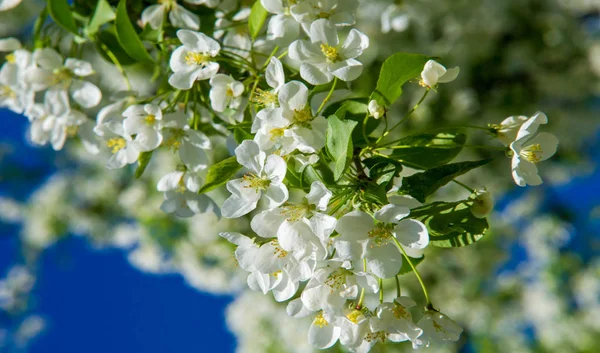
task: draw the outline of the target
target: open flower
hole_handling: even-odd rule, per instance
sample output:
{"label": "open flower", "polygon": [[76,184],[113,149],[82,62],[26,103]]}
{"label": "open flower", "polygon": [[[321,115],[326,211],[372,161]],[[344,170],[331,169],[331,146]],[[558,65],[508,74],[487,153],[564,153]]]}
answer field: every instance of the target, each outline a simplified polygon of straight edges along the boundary
{"label": "open flower", "polygon": [[314,116],[308,101],[308,90],[305,85],[297,81],[291,81],[283,86],[279,92],[278,97],[280,108],[259,111],[261,125],[255,136],[255,140],[263,151],[271,151],[279,150],[282,155],[286,155],[297,149],[304,153],[315,153],[324,147],[327,122],[323,116]]}
{"label": "open flower", "polygon": [[319,19],[326,19],[336,26],[349,26],[355,23],[354,15],[359,5],[358,1],[354,0],[307,0],[298,2],[289,9],[294,18],[304,26],[308,33],[310,26],[310,24]]}
{"label": "open flower", "polygon": [[219,69],[219,64],[213,61],[213,58],[218,55],[221,48],[218,42],[202,33],[186,30],[179,30],[176,35],[181,41],[183,45],[174,50],[170,59],[170,67],[173,73],[169,78],[169,84],[177,89],[186,90],[190,89],[193,85],[195,81],[209,79],[215,76]]}
{"label": "open flower", "polygon": [[452,81],[456,79],[459,73],[459,68],[455,67],[450,69],[446,69],[445,67],[434,60],[429,60],[425,65],[423,70],[421,74],[421,80],[420,84],[425,87],[435,89],[439,83],[447,83]]}
{"label": "open flower", "polygon": [[235,150],[237,161],[249,171],[243,178],[232,180],[227,183],[227,188],[232,194],[224,203],[222,207],[223,216],[230,218],[235,218],[240,217],[250,212],[256,208],[259,200],[264,196],[267,202],[266,207],[272,209],[284,203],[288,197],[288,189],[283,183],[286,174],[287,166],[284,160],[280,156],[274,155],[266,156],[266,153],[260,150],[258,145],[253,140],[245,140]]}
{"label": "open flower", "polygon": [[342,45],[339,41],[337,30],[327,19],[319,19],[311,24],[309,33],[310,41],[304,40],[298,40],[291,44],[289,50],[289,58],[301,61],[300,72],[302,78],[314,85],[320,85],[328,83],[336,77],[344,81],[352,81],[359,77],[362,72],[362,63],[356,60],[369,45],[369,37],[353,28]]}
{"label": "open flower", "polygon": [[375,311],[376,316],[370,318],[370,327],[372,332],[380,334],[370,334],[374,337],[367,337],[368,342],[378,341],[373,338],[382,337],[393,342],[401,342],[409,340],[413,343],[424,331],[414,323],[409,308],[413,307],[417,304],[411,298],[403,296],[395,299],[393,303],[382,303]]}
{"label": "open flower", "polygon": [[90,108],[99,104],[102,97],[100,89],[95,85],[89,82],[82,80],[82,78],[90,76],[94,73],[93,69],[90,63],[78,59],[68,58],[63,62],[63,57],[53,49],[49,48],[37,49],[33,54],[33,60],[36,66],[27,70],[25,74],[25,79],[31,84],[34,91],[39,91],[50,88],[51,89],[68,90],[72,98],[83,108]]}
{"label": "open flower", "polygon": [[339,259],[357,262],[366,259],[368,271],[381,278],[388,278],[396,276],[402,267],[402,255],[395,242],[396,240],[405,247],[416,249],[423,249],[429,244],[428,230],[422,222],[411,219],[404,219],[410,212],[407,206],[388,204],[376,212],[373,217],[362,211],[353,211],[341,217],[338,221],[336,229],[340,235],[336,240],[334,244]]}
{"label": "open flower", "polygon": [[128,134],[124,131],[123,124],[117,121],[111,121],[99,125],[95,128],[95,132],[105,140],[105,144],[113,155],[107,160],[107,168],[112,169],[118,169],[124,167],[125,165],[135,163],[139,157],[139,155],[142,150],[141,146]]}
{"label": "open flower", "polygon": [[39,145],[44,145],[49,142],[54,150],[58,150],[62,149],[66,141],[67,137],[72,136],[76,133],[79,126],[86,122],[87,118],[82,112],[76,110],[72,110],[69,105],[69,101],[66,92],[54,90],[46,92],[43,106],[38,104],[33,107],[30,112],[32,123],[29,131],[30,135],[31,141]]}
{"label": "open flower", "polygon": [[222,112],[227,108],[237,109],[242,101],[241,96],[244,90],[244,86],[241,82],[237,81],[228,75],[218,74],[210,79],[211,88],[209,96],[211,101],[211,105],[214,110],[218,112]]}
{"label": "open flower", "polygon": [[491,129],[493,129],[493,133],[496,138],[505,146],[509,145],[516,140],[516,137],[520,128],[530,117],[524,116],[512,116],[503,120],[500,124],[496,125],[490,125]]}
{"label": "open flower", "polygon": [[458,340],[463,330],[461,326],[443,313],[436,311],[426,311],[421,319],[418,321],[417,326],[421,328],[423,331],[422,335],[412,342],[414,347],[429,347],[432,342],[445,343]]}
{"label": "open flower", "polygon": [[549,158],[556,153],[558,143],[558,139],[553,135],[549,133],[537,133],[540,124],[547,124],[547,118],[544,113],[538,112],[531,118],[524,123],[520,128],[515,141],[510,144],[510,148],[513,154],[511,164],[513,178],[516,184],[520,186],[530,185],[535,186],[543,183],[538,171],[536,164]]}
{"label": "open flower", "polygon": [[269,21],[267,31],[267,39],[275,42],[280,46],[285,46],[297,39],[300,33],[300,25],[291,14],[290,10],[290,6],[294,4],[295,0],[260,0],[264,8],[270,13],[275,14]]}
{"label": "open flower", "polygon": [[163,116],[162,111],[156,104],[147,104],[145,105],[133,105],[127,108],[123,113],[124,119],[123,123],[125,133],[129,135],[136,135],[136,139],[140,141],[144,141],[144,145],[151,149],[157,148],[161,143],[163,139],[162,133],[160,131],[162,127],[161,121]]}
{"label": "open flower", "polygon": [[201,180],[194,172],[187,170],[180,170],[169,173],[159,180],[157,187],[158,191],[164,192],[164,200],[161,206],[161,210],[166,213],[175,215],[182,218],[188,218],[200,213],[204,213],[212,211],[220,218],[220,212],[218,207],[211,198],[203,194],[197,194],[200,188]]}
{"label": "open flower", "polygon": [[[157,29],[161,27],[163,23],[165,15],[168,13],[170,23],[177,28],[183,28],[197,30],[200,28],[200,22],[198,16],[188,10],[184,7],[178,4],[176,0],[158,0],[158,4],[152,5],[145,8],[141,15],[141,21],[143,25],[150,25],[153,29]],[[185,0],[184,2],[193,4],[198,2],[197,1]]]}
{"label": "open flower", "polygon": [[25,79],[25,74],[32,64],[32,55],[28,50],[18,49],[17,44],[20,46],[20,42],[8,41],[4,42],[0,51],[15,49],[17,50],[6,56],[6,61],[0,70],[0,107],[5,107],[19,114],[23,113],[28,114],[29,109],[33,106],[34,100],[34,93]]}

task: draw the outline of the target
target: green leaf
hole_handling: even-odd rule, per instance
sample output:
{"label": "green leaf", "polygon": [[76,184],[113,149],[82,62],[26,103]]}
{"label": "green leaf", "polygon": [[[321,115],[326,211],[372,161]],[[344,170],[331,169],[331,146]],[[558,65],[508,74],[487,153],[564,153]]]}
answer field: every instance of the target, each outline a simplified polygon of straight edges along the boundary
{"label": "green leaf", "polygon": [[87,26],[87,31],[90,36],[98,32],[99,28],[103,25],[115,19],[116,15],[112,7],[107,0],[98,0],[93,16]]}
{"label": "green leaf", "polygon": [[135,179],[137,179],[141,177],[150,161],[153,153],[153,151],[148,151],[150,152],[141,152],[139,157],[138,160],[138,166],[135,172]]}
{"label": "green leaf", "polygon": [[402,95],[402,86],[410,80],[420,75],[423,69],[425,64],[429,59],[429,57],[421,54],[397,53],[386,59],[382,66],[377,84],[376,90],[372,93],[371,98],[377,100],[380,105],[389,106],[397,100]]}
{"label": "green leaf", "polygon": [[403,194],[408,194],[414,197],[421,202],[425,202],[427,197],[435,192],[440,188],[457,177],[471,170],[489,163],[494,159],[484,159],[486,160],[464,162],[449,164],[429,169],[423,172],[414,174],[408,177],[403,178],[401,187],[399,192]]}
{"label": "green leaf", "polygon": [[[401,268],[398,274],[399,275],[410,273],[413,271],[406,258],[403,254],[403,260]],[[424,260],[425,256],[424,255],[419,258],[415,258],[409,257],[411,262],[415,267],[415,268]]]}
{"label": "green leaf", "polygon": [[364,160],[362,162],[369,170],[369,177],[378,184],[385,184],[390,187],[393,186],[391,182],[395,176],[396,178],[402,170],[402,165],[397,161],[389,158],[378,156],[374,156],[376,157],[371,157]]}
{"label": "green leaf", "polygon": [[112,61],[101,44],[104,44],[113,54],[117,59],[120,64],[124,66],[133,64],[137,62],[137,61],[129,56],[121,46],[117,38],[115,33],[114,26],[110,26],[110,27],[97,33],[97,38],[96,42],[97,48],[99,52],[106,61],[112,63]]}
{"label": "green leaf", "polygon": [[483,218],[476,218],[471,212],[468,205],[461,201],[452,203],[440,202],[436,202],[411,210],[411,218],[421,219],[429,229],[430,245],[447,248],[450,247],[460,247],[469,245],[481,239],[485,234],[489,227],[487,219]]}
{"label": "green leaf", "polygon": [[208,192],[215,189],[220,186],[224,184],[234,177],[240,168],[241,170],[241,165],[237,161],[236,157],[232,156],[218,163],[211,166],[208,171],[205,183],[199,191],[200,194]]}
{"label": "green leaf", "polygon": [[369,203],[378,204],[382,206],[389,203],[387,196],[387,186],[384,184],[380,185],[372,184],[367,186],[362,197],[363,200]]}
{"label": "green leaf", "polygon": [[[360,126],[363,122],[366,116],[368,109],[368,98],[359,99],[347,100],[340,104],[332,104],[334,110],[330,109],[326,109],[327,112],[332,111],[332,113],[342,120],[352,120],[357,122]],[[361,147],[367,146],[363,136],[362,128],[353,129],[352,138],[354,146]],[[366,129],[366,134],[369,135],[375,130],[380,123],[378,120],[372,119],[368,119]]]}
{"label": "green leaf", "polygon": [[72,14],[72,10],[67,0],[48,0],[47,5],[49,14],[55,22],[66,30],[76,35],[79,35],[77,26],[74,18]]}
{"label": "green leaf", "polygon": [[353,147],[351,136],[352,136],[352,132],[357,125],[357,122],[350,120],[340,120],[335,114],[328,117],[328,126],[326,134],[326,145],[328,152],[335,164],[334,171],[334,179],[338,180],[344,173],[349,164],[352,157]]}
{"label": "green leaf", "polygon": [[466,141],[466,135],[462,133],[448,132],[441,132],[436,134],[428,133],[412,135],[399,140],[396,146],[390,147],[394,150],[389,157],[397,160],[406,166],[417,169],[427,169],[446,164],[456,157],[460,153]]}
{"label": "green leaf", "polygon": [[252,7],[250,15],[248,21],[248,26],[250,34],[253,40],[257,37],[264,24],[267,17],[268,13],[259,0],[257,0]]}
{"label": "green leaf", "polygon": [[127,0],[121,0],[117,8],[116,19],[115,23],[116,29],[116,36],[121,46],[128,55],[134,59],[144,62],[153,62],[153,60],[145,48],[130,20],[127,8]]}

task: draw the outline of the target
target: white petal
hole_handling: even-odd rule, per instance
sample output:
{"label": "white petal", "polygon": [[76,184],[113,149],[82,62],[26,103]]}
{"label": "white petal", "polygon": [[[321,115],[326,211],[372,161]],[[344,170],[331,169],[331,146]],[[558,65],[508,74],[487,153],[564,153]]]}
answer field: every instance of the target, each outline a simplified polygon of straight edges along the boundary
{"label": "white petal", "polygon": [[308,98],[308,90],[305,85],[298,81],[292,81],[285,84],[281,89],[278,96],[280,105],[284,108],[288,110],[302,110],[306,105]]}
{"label": "white petal", "polygon": [[247,169],[254,173],[259,174],[262,172],[265,162],[266,154],[260,150],[258,144],[251,140],[245,140],[235,149],[235,153],[238,162]]}
{"label": "white petal", "polygon": [[[325,67],[314,65],[306,62],[301,64],[300,71],[301,77],[305,80],[311,84],[316,85],[323,85],[328,83],[333,80],[334,75],[328,71]],[[343,75],[343,70],[339,72]]]}
{"label": "white petal", "polygon": [[308,336],[308,340],[310,344],[314,347],[318,349],[324,349],[332,347],[336,343],[339,338],[340,334],[340,328],[332,324],[334,323],[328,323],[328,325],[320,326],[316,324],[316,318],[311,325],[309,329]]}
{"label": "white petal", "polygon": [[85,108],[90,108],[95,106],[99,104],[102,97],[102,93],[99,88],[95,85],[89,82],[80,80],[74,80],[70,88],[71,95],[76,102],[80,105]]}
{"label": "white petal", "polygon": [[285,217],[281,213],[281,209],[275,209],[273,210],[266,210],[254,216],[251,222],[251,226],[252,230],[260,236],[266,238],[272,238],[277,236],[278,229],[284,221]]}
{"label": "white petal", "polygon": [[182,178],[185,172],[176,171],[168,174],[162,177],[159,181],[157,185],[157,190],[163,192],[169,191],[177,189]]}
{"label": "white petal", "polygon": [[428,231],[426,227],[422,222],[412,219],[404,219],[398,223],[394,230],[396,237],[401,244],[407,247],[412,248],[422,249],[426,247],[429,242],[429,238]]}
{"label": "white petal", "polygon": [[281,157],[277,155],[269,155],[266,160],[264,168],[264,172],[268,177],[271,181],[272,184],[282,183],[285,177],[287,170],[287,166],[285,160]]}
{"label": "white petal", "polygon": [[67,58],[65,61],[65,67],[71,70],[77,76],[83,77],[91,75],[94,73],[92,66],[89,62],[72,58]]}
{"label": "white petal", "polygon": [[326,19],[320,19],[313,22],[310,27],[310,37],[312,42],[314,43],[318,42],[330,45],[330,46],[335,47],[339,44],[338,40],[337,29]]}
{"label": "white petal", "polygon": [[374,218],[382,222],[387,223],[397,223],[403,218],[409,215],[410,211],[408,207],[404,206],[400,206],[392,204],[389,204],[382,207],[382,208],[375,212]]}
{"label": "white petal", "polygon": [[307,194],[306,198],[309,204],[315,205],[318,210],[323,211],[327,209],[329,201],[333,195],[331,191],[327,189],[327,188],[321,181],[316,181],[311,184],[311,188],[309,194]]}
{"label": "white petal", "polygon": [[352,81],[358,78],[361,74],[363,69],[363,65],[358,61],[354,59],[349,59],[347,60],[330,65],[329,70],[331,74],[340,79],[344,81]]}
{"label": "white petal", "polygon": [[402,255],[397,247],[393,243],[389,243],[381,246],[374,246],[368,250],[367,265],[370,272],[380,278],[390,278],[396,276],[402,267]]}
{"label": "white petal", "polygon": [[270,60],[270,62],[266,69],[265,76],[268,85],[277,91],[285,82],[285,78],[282,64],[274,55]]}

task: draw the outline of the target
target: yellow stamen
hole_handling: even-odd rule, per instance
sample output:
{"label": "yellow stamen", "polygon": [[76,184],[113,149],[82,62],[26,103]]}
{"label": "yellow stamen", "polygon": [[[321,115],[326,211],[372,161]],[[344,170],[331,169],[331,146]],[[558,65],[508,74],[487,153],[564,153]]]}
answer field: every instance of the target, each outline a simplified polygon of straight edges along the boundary
{"label": "yellow stamen", "polygon": [[267,189],[270,185],[271,181],[268,179],[261,178],[258,176],[252,173],[247,173],[247,174],[243,176],[243,180],[247,182],[248,184],[245,188],[251,188],[256,190],[256,192],[261,191],[266,191]]}
{"label": "yellow stamen", "polygon": [[274,251],[273,254],[277,256],[279,258],[283,258],[287,256],[288,254],[288,252],[282,249],[279,245],[278,241],[277,240],[273,240],[269,243],[274,247]]}
{"label": "yellow stamen", "polygon": [[124,138],[120,137],[110,138],[106,143],[106,145],[110,148],[112,153],[114,154],[125,148],[126,144],[126,140]]}
{"label": "yellow stamen", "polygon": [[152,114],[148,114],[145,118],[145,122],[149,125],[153,125],[156,121],[156,116]]}
{"label": "yellow stamen", "polygon": [[203,66],[204,65],[210,60],[211,56],[204,53],[196,52],[188,52],[185,56],[186,64],[190,66],[197,65]]}
{"label": "yellow stamen", "polygon": [[271,141],[274,141],[284,136],[285,128],[274,128],[269,131]]}
{"label": "yellow stamen", "polygon": [[321,50],[328,60],[329,61],[333,63],[337,62],[342,61],[342,59],[339,53],[337,48],[336,48],[324,43],[320,45]]}
{"label": "yellow stamen", "polygon": [[345,316],[350,321],[355,324],[358,324],[359,320],[362,316],[363,318],[363,313],[359,310],[354,310]]}
{"label": "yellow stamen", "polygon": [[323,312],[322,311],[315,317],[314,324],[314,325],[320,327],[318,328],[323,328],[324,326],[328,326],[329,323],[328,322],[323,316]]}
{"label": "yellow stamen", "polygon": [[0,85],[0,97],[13,98],[13,99],[16,98],[16,92],[9,87],[10,86]]}
{"label": "yellow stamen", "polygon": [[393,236],[391,231],[391,227],[381,223],[378,223],[372,230],[368,232],[368,236],[371,241],[371,247],[377,246],[378,247],[388,244]]}
{"label": "yellow stamen", "polygon": [[346,284],[347,276],[351,274],[351,272],[343,268],[340,268],[333,272],[332,272],[324,282],[325,284],[331,288],[331,292],[333,292],[333,290],[338,290],[342,288],[342,286]]}
{"label": "yellow stamen", "polygon": [[397,319],[407,319],[411,316],[410,315],[405,308],[401,305],[395,304],[393,309],[392,310],[392,311],[394,315]]}
{"label": "yellow stamen", "polygon": [[290,222],[294,222],[308,215],[313,208],[312,206],[307,204],[291,205],[288,204],[282,208],[281,214]]}
{"label": "yellow stamen", "polygon": [[365,341],[369,342],[378,341],[385,342],[385,341],[387,338],[387,333],[384,331],[379,331],[377,332],[370,332],[365,335]]}
{"label": "yellow stamen", "polygon": [[7,55],[6,55],[5,59],[8,63],[13,64],[17,63],[16,62],[16,56],[12,53]]}
{"label": "yellow stamen", "polygon": [[308,123],[314,119],[310,110],[310,107],[305,107],[304,109],[300,110],[294,110],[294,113],[293,118],[295,123],[300,124],[304,124]]}
{"label": "yellow stamen", "polygon": [[524,147],[519,153],[521,157],[532,163],[537,163],[541,161],[543,156],[543,151],[540,144],[534,144]]}
{"label": "yellow stamen", "polygon": [[433,327],[435,328],[436,332],[442,332],[446,333],[446,331],[444,327],[439,324],[434,320],[433,321]]}
{"label": "yellow stamen", "polygon": [[78,126],[70,126],[66,128],[66,132],[69,137],[73,137],[77,135],[78,130]]}
{"label": "yellow stamen", "polygon": [[275,93],[257,88],[255,92],[255,94],[252,99],[252,102],[263,106],[274,106],[278,105],[278,97]]}

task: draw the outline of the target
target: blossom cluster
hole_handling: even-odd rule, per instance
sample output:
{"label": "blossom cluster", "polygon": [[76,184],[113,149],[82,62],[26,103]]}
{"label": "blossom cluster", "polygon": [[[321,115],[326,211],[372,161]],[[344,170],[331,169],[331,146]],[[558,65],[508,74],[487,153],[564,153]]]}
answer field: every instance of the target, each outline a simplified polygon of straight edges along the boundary
{"label": "blossom cluster", "polygon": [[[400,176],[401,166],[446,174],[442,167],[455,157],[434,161],[430,167],[394,155],[390,150],[421,147],[421,142],[404,144],[385,138],[418,108],[419,102],[401,121],[389,128],[387,114],[402,89],[389,88],[389,92],[374,91],[367,103],[349,99],[348,87],[362,74],[363,64],[357,60],[369,47],[369,37],[353,27],[358,2],[345,0],[315,1],[260,0],[251,10],[218,1],[186,1],[189,6],[206,6],[217,17],[213,33],[200,31],[200,19],[192,10],[172,0],[146,7],[139,15],[143,31],[158,31],[156,74],[161,82],[153,95],[141,96],[132,89],[112,96],[95,85],[93,64],[72,55],[65,58],[61,46],[38,46],[32,51],[22,48],[21,43],[11,38],[0,41],[0,50],[10,52],[0,71],[0,105],[28,117],[31,123],[29,134],[31,142],[61,150],[68,138],[77,138],[90,153],[104,157],[108,169],[119,169],[138,162],[137,174],[143,174],[156,150],[169,150],[176,166],[157,181],[156,189],[163,193],[162,211],[185,218],[209,212],[232,219],[248,216],[253,234],[223,231],[220,235],[236,246],[235,257],[241,269],[249,272],[247,283],[252,290],[273,294],[276,301],[286,302],[290,316],[313,318],[307,339],[317,348],[328,348],[338,342],[352,351],[367,352],[378,342],[410,341],[415,349],[436,342],[457,341],[463,328],[433,306],[416,266],[434,235],[426,221],[442,212],[428,209],[424,199],[444,184],[425,194]],[[549,121],[542,112],[531,117],[513,116],[496,125],[481,128],[499,139],[510,158],[513,178],[519,186],[542,184],[535,164],[555,154],[558,142],[552,134],[536,131]],[[422,100],[442,83],[453,82],[460,72],[423,56],[410,57],[415,68],[391,67],[390,71],[409,70],[399,75],[382,71],[383,81],[408,75],[405,81],[417,78],[424,91]],[[415,324],[410,310],[417,304],[398,289],[396,299],[384,302],[384,281],[399,281],[398,275],[413,271],[421,284],[427,305]],[[466,206],[484,234],[488,227],[485,217],[494,205],[487,191],[469,189],[473,196],[451,207]],[[272,14],[261,39],[240,23],[254,22],[261,12]],[[214,151],[216,136],[226,137],[233,157],[221,158]],[[344,116],[347,102],[361,105],[361,126]],[[220,205],[207,193],[224,184],[230,196]],[[365,296],[379,294],[381,299],[376,307],[365,304]],[[122,71],[121,64],[110,49],[104,51]],[[142,44],[133,55],[151,57]],[[456,164],[452,168],[462,168],[449,181],[472,168]],[[169,74],[163,74],[161,64],[169,67]],[[371,117],[377,125],[368,131]],[[455,143],[459,153],[465,141]],[[460,141],[461,135],[450,132],[455,140]],[[361,143],[353,132],[362,132]]]}

